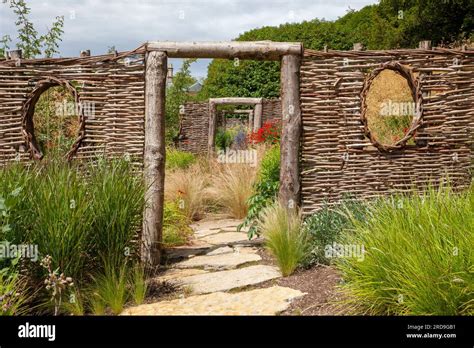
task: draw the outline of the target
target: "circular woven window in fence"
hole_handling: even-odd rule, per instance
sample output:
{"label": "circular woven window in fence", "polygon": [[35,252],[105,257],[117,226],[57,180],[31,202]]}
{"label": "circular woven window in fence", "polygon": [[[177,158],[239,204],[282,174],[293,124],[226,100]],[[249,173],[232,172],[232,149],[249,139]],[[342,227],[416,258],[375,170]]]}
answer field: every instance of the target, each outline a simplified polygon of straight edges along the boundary
{"label": "circular woven window in fence", "polygon": [[[56,145],[62,151],[63,146],[65,149],[65,157],[68,161],[73,158],[80,146],[85,136],[85,117],[79,94],[76,88],[68,81],[51,77],[46,78],[46,79],[39,81],[28,97],[22,108],[22,132],[28,149],[33,159],[40,160],[44,157],[45,149]],[[36,119],[35,112],[47,115],[46,120],[42,120]],[[39,99],[50,92],[45,101]],[[47,132],[43,132],[46,128]]]}
{"label": "circular woven window in fence", "polygon": [[391,151],[415,144],[414,137],[421,123],[422,111],[422,95],[419,82],[410,68],[396,62],[387,62],[372,71],[366,79],[361,94],[361,119],[364,126],[365,135],[369,138],[372,144],[382,151]]}

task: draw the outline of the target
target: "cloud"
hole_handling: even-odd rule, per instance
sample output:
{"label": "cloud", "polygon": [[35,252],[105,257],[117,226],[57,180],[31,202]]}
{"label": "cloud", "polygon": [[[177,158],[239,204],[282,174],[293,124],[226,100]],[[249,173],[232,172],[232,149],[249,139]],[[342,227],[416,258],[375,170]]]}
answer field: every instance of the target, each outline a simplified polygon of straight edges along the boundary
{"label": "cloud", "polygon": [[[137,48],[141,43],[152,40],[192,41],[219,40],[230,40],[244,32],[257,27],[309,20],[316,18],[332,20],[344,15],[349,8],[356,9],[378,2],[374,0],[210,0],[116,0],[112,1],[102,0],[31,0],[27,2],[32,9],[31,18],[40,33],[44,33],[51,24],[55,16],[65,15],[65,31],[60,48],[61,56],[77,56],[82,49],[91,49],[93,54],[104,54],[112,44],[120,51]],[[0,36],[8,34],[16,38],[15,18],[8,6],[0,3]],[[207,59],[193,65],[193,73],[199,76],[204,76]],[[174,61],[177,67],[180,61]]]}

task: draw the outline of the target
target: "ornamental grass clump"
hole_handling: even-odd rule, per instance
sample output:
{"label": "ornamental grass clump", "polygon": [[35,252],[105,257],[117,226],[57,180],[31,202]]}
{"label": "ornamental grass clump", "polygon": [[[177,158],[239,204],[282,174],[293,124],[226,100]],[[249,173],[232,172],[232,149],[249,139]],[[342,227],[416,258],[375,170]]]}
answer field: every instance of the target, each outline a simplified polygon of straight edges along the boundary
{"label": "ornamental grass clump", "polygon": [[176,202],[190,220],[198,220],[203,217],[206,210],[206,201],[203,192],[207,187],[209,180],[209,175],[201,165],[195,164],[187,169],[176,169],[166,175],[165,180],[165,200],[169,202]]}
{"label": "ornamental grass clump", "polygon": [[468,192],[456,193],[446,186],[438,190],[431,188],[425,193],[420,195],[400,196],[378,202],[372,205],[365,221],[354,220],[354,230],[346,233],[341,243],[364,246],[365,254],[363,258],[344,257],[336,259],[336,264],[341,271],[345,282],[342,288],[345,295],[344,306],[359,314],[388,315],[474,315],[474,309],[474,185]]}
{"label": "ornamental grass clump", "polygon": [[221,209],[231,218],[240,219],[246,217],[248,210],[248,200],[254,192],[253,187],[256,175],[256,169],[249,164],[245,163],[238,164],[222,164],[217,168],[212,178],[212,183],[207,192]]}
{"label": "ornamental grass clump", "polygon": [[307,254],[309,245],[307,231],[301,227],[302,219],[300,213],[294,210],[288,210],[280,204],[276,203],[264,209],[259,220],[259,229],[265,239],[265,246],[275,258],[278,266],[284,277],[291,275],[304,260]]}
{"label": "ornamental grass clump", "polygon": [[[39,254],[38,258],[49,256],[51,273],[57,270],[74,280],[74,289],[65,289],[61,296],[68,299],[72,294],[89,288],[94,279],[100,279],[107,276],[108,269],[117,269],[126,264],[133,264],[138,257],[139,235],[144,205],[144,193],[145,189],[141,175],[135,171],[131,163],[120,160],[100,160],[92,164],[76,163],[66,163],[61,158],[25,166],[19,164],[7,166],[0,171],[0,202],[5,211],[1,220],[0,241],[16,244],[33,245]],[[26,269],[28,287],[34,298],[34,305],[50,313],[52,309],[49,291],[53,288],[44,289],[44,269],[36,262],[24,260],[22,264]],[[60,315],[65,301],[55,301],[54,312]],[[1,261],[0,267],[10,267],[9,262]]]}
{"label": "ornamental grass clump", "polygon": [[179,169],[184,169],[189,168],[192,164],[196,162],[197,158],[195,155],[189,152],[183,151],[171,147],[166,149],[166,169],[170,170]]}

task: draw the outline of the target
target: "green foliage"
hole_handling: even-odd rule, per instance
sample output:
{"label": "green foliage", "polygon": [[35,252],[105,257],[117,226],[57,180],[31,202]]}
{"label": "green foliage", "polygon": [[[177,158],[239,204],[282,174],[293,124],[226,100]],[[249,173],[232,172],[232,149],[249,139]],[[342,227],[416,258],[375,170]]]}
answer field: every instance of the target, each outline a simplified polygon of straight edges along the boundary
{"label": "green foliage", "polygon": [[243,60],[244,61],[232,61],[215,59],[209,66],[207,78],[204,83],[203,88],[199,94],[199,99],[206,99],[214,97],[226,97],[230,96],[239,97],[264,97],[271,98],[279,96],[279,62],[263,62]]}
{"label": "green foliage", "polygon": [[[8,5],[13,11],[17,18],[15,24],[17,28],[18,35],[17,48],[21,50],[24,58],[34,58],[42,53],[42,48],[45,57],[51,57],[56,53],[58,53],[58,44],[62,39],[64,23],[64,16],[57,16],[51,27],[46,34],[39,36],[38,32],[29,18],[31,11],[25,0],[2,0],[3,4],[8,3]],[[2,41],[5,45],[5,41]]]}
{"label": "green foliage", "polygon": [[235,136],[234,132],[232,130],[224,129],[219,129],[217,132],[215,140],[215,145],[218,150],[224,150],[231,147],[232,144]]}
{"label": "green foliage", "polygon": [[166,153],[166,168],[170,170],[177,169],[185,169],[189,168],[192,164],[196,162],[196,156],[190,152],[182,151],[174,148],[168,147]]}
{"label": "green foliage", "polygon": [[292,274],[298,266],[302,263],[306,256],[309,248],[307,230],[301,228],[301,216],[294,210],[289,210],[277,203],[264,209],[261,214],[261,218],[259,222],[259,229],[265,237],[265,243],[266,247],[275,258],[278,265],[283,276],[288,276]]}
{"label": "green foliage", "polygon": [[183,209],[180,209],[179,204],[175,202],[165,202],[164,210],[163,229],[163,242],[166,247],[172,247],[182,245],[187,243],[189,239],[192,234],[192,229],[189,227],[190,221]]}
{"label": "green foliage", "polygon": [[6,53],[10,48],[9,43],[10,45],[11,39],[12,38],[8,35],[3,35],[1,39],[0,40],[0,59],[4,59],[2,58],[6,57]]}
{"label": "green foliage", "polygon": [[83,298],[83,293],[76,288],[69,294],[69,298],[62,302],[61,307],[61,312],[76,316],[81,316],[86,314],[85,301],[84,296]]}
{"label": "green foliage", "polygon": [[336,260],[345,282],[343,288],[347,296],[345,307],[353,309],[357,314],[394,315],[474,315],[474,278],[473,273],[474,255],[472,244],[474,237],[474,186],[470,191],[458,194],[452,192],[449,188],[432,189],[423,195],[401,196],[378,202],[371,207],[366,221],[353,220],[354,230],[345,234],[341,242],[347,245],[362,245],[366,251],[363,259],[347,257]]}
{"label": "green foliage", "polygon": [[181,68],[174,76],[172,83],[167,89],[166,94],[166,137],[168,142],[171,142],[177,135],[179,130],[180,110],[185,103],[194,99],[195,98],[188,93],[188,89],[198,80],[191,76],[190,65],[197,60],[195,59],[185,59]]}
{"label": "green foliage", "polygon": [[147,288],[146,277],[144,268],[141,265],[137,264],[133,269],[131,273],[130,288],[131,296],[133,299],[135,305],[141,305],[144,301],[146,296]]}
{"label": "green foliage", "polygon": [[248,201],[249,208],[247,216],[244,221],[239,227],[239,230],[244,227],[249,227],[249,238],[251,238],[255,235],[260,233],[258,225],[260,214],[264,208],[270,205],[275,201],[279,188],[280,162],[280,149],[279,144],[270,148],[265,154],[261,162],[257,180],[255,187],[255,194],[250,197]]}
{"label": "green foliage", "polygon": [[0,269],[0,316],[5,316],[20,315],[24,314],[23,304],[27,302],[28,296],[26,293],[25,285],[20,276],[15,265],[9,268]]}
{"label": "green foliage", "polygon": [[305,260],[305,265],[308,266],[315,264],[329,264],[330,260],[325,255],[325,248],[338,240],[344,230],[352,228],[354,219],[358,221],[363,221],[367,212],[367,206],[363,203],[351,200],[344,200],[335,206],[326,205],[320,210],[304,220],[304,227],[307,231],[311,245],[311,250],[308,254]]}
{"label": "green foliage", "polygon": [[46,58],[51,58],[55,54],[59,54],[59,42],[62,41],[62,34],[64,33],[63,29],[64,25],[64,16],[57,16],[53,23],[51,28],[45,35],[41,36],[40,40],[43,44],[44,48],[44,54]]}
{"label": "green foliage", "polygon": [[[0,192],[8,212],[2,219],[2,224],[10,226],[0,232],[0,239],[17,244],[25,243],[37,245],[41,257],[47,255],[52,257],[52,269],[59,269],[68,277],[72,277],[76,286],[80,289],[88,286],[91,276],[105,275],[107,265],[112,269],[118,269],[138,254],[138,232],[142,220],[144,187],[141,177],[134,172],[131,165],[124,161],[100,161],[94,166],[75,165],[55,160],[49,163],[45,162],[25,168],[19,165],[12,165],[0,170]],[[42,282],[43,272],[36,264],[31,263],[31,281],[38,284]]]}
{"label": "green foliage", "polygon": [[96,292],[102,303],[106,305],[111,310],[113,314],[117,315],[122,312],[128,296],[127,285],[127,278],[128,270],[126,265],[122,265],[117,269],[107,265],[104,273],[97,276],[94,280]]}
{"label": "green foliage", "polygon": [[[469,38],[474,30],[474,2],[470,0],[441,1],[437,0],[381,0],[379,4],[367,6],[358,11],[350,10],[342,17],[334,21],[329,21],[316,19],[299,23],[283,24],[277,27],[268,26],[251,30],[239,36],[237,41],[247,41],[268,40],[280,42],[302,42],[305,48],[321,50],[326,46],[330,49],[339,50],[351,50],[355,42],[362,42],[367,49],[416,48],[420,40],[432,40],[434,45],[451,43]],[[209,65],[208,76],[203,86],[202,95],[207,98],[231,96],[279,97],[279,64],[270,62],[243,61],[237,62],[216,59]]]}

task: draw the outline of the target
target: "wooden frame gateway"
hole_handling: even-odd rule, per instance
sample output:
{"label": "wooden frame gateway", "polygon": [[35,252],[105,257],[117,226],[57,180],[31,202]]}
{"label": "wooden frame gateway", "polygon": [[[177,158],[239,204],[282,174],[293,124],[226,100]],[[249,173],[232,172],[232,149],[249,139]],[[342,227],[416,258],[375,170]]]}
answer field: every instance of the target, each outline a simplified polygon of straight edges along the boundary
{"label": "wooden frame gateway", "polygon": [[[144,170],[145,183],[147,188],[143,227],[142,258],[147,265],[159,264],[162,235],[162,227],[164,196],[165,158],[165,100],[167,65],[167,58],[212,58],[262,60],[281,61],[281,93],[282,115],[281,163],[279,200],[288,208],[296,208],[300,202],[299,153],[301,130],[300,86],[300,66],[303,53],[302,43],[286,43],[265,41],[263,42],[148,42],[145,46],[146,53],[145,94],[145,137]],[[210,112],[211,121],[209,129],[209,149],[214,148],[210,141],[215,137],[216,112]],[[210,100],[213,110],[218,103],[225,104],[225,100]],[[262,105],[257,101],[253,100],[251,104]],[[260,122],[254,115],[254,124]],[[228,100],[231,105],[236,101]]]}
{"label": "wooden frame gateway", "polygon": [[252,129],[255,131],[262,126],[263,106],[263,98],[246,98],[237,97],[233,98],[213,98],[209,99],[209,126],[208,149],[208,155],[212,155],[215,150],[215,140],[217,129],[217,105],[250,105],[254,106],[253,115],[253,125]]}

